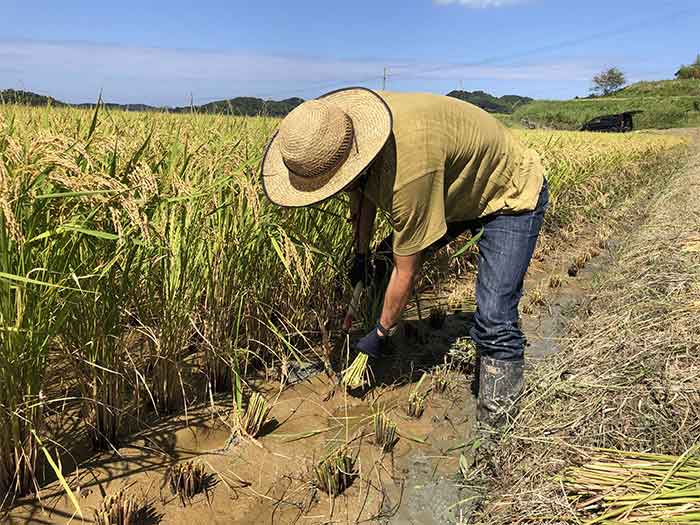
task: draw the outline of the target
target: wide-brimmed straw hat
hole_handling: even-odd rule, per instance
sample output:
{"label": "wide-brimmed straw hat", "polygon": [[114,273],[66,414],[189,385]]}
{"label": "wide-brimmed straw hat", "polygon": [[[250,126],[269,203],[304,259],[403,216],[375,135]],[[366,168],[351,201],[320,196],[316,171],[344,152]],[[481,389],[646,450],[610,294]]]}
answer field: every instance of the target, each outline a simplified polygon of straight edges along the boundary
{"label": "wide-brimmed straw hat", "polygon": [[290,207],[307,206],[324,200],[343,190],[366,169],[385,144],[391,132],[392,126],[391,111],[377,93],[365,88],[348,88],[329,93],[316,99],[302,103],[285,117],[267,146],[261,167],[262,179],[265,193],[274,204]]}

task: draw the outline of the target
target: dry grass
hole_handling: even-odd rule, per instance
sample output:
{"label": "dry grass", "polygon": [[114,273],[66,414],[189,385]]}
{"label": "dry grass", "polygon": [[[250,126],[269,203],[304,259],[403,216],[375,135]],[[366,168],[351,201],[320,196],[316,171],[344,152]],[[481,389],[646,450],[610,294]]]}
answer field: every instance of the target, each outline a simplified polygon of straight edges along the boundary
{"label": "dry grass", "polygon": [[597,448],[653,452],[679,456],[692,447],[700,434],[700,347],[697,336],[697,321],[700,309],[700,258],[697,252],[682,250],[685,240],[694,239],[700,229],[700,218],[695,197],[700,189],[700,164],[688,174],[658,183],[651,189],[660,192],[653,201],[644,222],[634,228],[624,245],[620,249],[605,281],[599,284],[595,298],[570,326],[571,339],[560,354],[554,356],[533,371],[520,415],[495,449],[495,454],[483,465],[491,475],[490,502],[481,518],[488,523],[524,523],[534,519],[539,523],[569,523],[579,519],[556,476],[569,466],[589,462],[595,457]]}

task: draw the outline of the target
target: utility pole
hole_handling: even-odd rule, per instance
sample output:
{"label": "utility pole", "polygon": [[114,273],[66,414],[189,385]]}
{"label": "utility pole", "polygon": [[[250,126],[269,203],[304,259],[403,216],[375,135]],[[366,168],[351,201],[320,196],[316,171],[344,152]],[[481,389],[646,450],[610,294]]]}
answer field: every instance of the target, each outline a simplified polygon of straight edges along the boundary
{"label": "utility pole", "polygon": [[385,66],[383,72],[383,77],[382,90],[386,90],[386,87],[388,75],[388,70]]}

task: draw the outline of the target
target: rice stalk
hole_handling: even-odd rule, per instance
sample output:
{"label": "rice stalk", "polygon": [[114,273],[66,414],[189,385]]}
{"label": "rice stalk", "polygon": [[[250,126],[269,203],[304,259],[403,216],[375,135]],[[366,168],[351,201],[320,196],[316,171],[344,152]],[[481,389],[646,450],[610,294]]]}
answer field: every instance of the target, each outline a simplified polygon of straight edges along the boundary
{"label": "rice stalk", "polygon": [[98,508],[94,510],[94,520],[97,525],[141,525],[147,522],[152,510],[145,498],[139,498],[122,489],[114,494],[106,496]]}
{"label": "rice stalk", "polygon": [[180,499],[183,506],[191,502],[196,495],[206,490],[209,482],[209,476],[203,463],[192,461],[188,461],[184,463],[179,463],[172,466],[166,471],[166,481],[173,495],[177,495]]}
{"label": "rice stalk", "polygon": [[352,482],[357,475],[355,467],[355,459],[345,447],[341,447],[322,460],[314,467],[316,487],[322,490],[332,497],[340,495]]}
{"label": "rice stalk", "polygon": [[269,404],[261,394],[254,392],[248,401],[248,403],[239,425],[241,431],[246,435],[250,437],[255,438],[259,436],[261,431],[269,420],[269,415],[271,408]]}
{"label": "rice stalk", "polygon": [[615,451],[611,450],[598,452],[593,461],[582,466],[569,469],[563,477],[564,486],[570,499],[579,512],[589,517],[587,524],[604,523],[662,522],[685,523],[700,522],[700,457],[696,446],[681,456],[672,456],[649,453]]}
{"label": "rice stalk", "polygon": [[390,452],[398,441],[397,428],[396,424],[388,418],[384,412],[376,412],[373,418],[374,435],[375,443],[381,448],[383,452]]}
{"label": "rice stalk", "polygon": [[406,407],[406,412],[408,416],[417,419],[421,417],[424,411],[427,398],[427,394],[420,392],[423,383],[428,374],[424,372],[421,378],[409,394]]}
{"label": "rice stalk", "polygon": [[344,386],[351,388],[359,388],[369,383],[368,358],[367,354],[359,352],[349,367],[343,371],[341,381]]}

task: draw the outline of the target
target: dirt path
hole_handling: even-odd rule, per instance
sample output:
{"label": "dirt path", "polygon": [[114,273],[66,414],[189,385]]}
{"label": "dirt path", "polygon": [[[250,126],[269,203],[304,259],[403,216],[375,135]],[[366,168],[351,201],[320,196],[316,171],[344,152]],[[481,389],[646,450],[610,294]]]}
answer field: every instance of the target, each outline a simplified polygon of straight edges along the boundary
{"label": "dirt path", "polygon": [[[446,287],[453,306],[441,328],[431,328],[427,321],[409,320],[393,356],[375,370],[375,381],[372,389],[350,393],[337,388],[325,374],[318,374],[280,391],[277,384],[258,384],[268,399],[276,400],[271,415],[276,421],[270,432],[255,441],[230,442],[229,418],[230,399],[219,399],[213,405],[193,406],[187,414],[158,422],[157,426],[134,436],[115,453],[89,456],[67,479],[79,498],[86,522],[93,522],[92,509],[98,506],[105,494],[124,488],[148,498],[156,521],[166,524],[362,523],[440,525],[466,520],[478,498],[479,489],[458,481],[459,460],[474,423],[475,403],[469,389],[469,363],[446,370],[447,389],[440,393],[426,391],[432,386],[428,377],[421,390],[427,397],[425,412],[418,420],[406,415],[406,401],[424,371],[436,371],[450,355],[464,356],[469,347],[465,342],[473,292],[473,280],[467,279]],[[529,340],[529,367],[560,349],[569,319],[587,302],[596,279],[610,264],[618,241],[601,232],[563,242],[556,251],[539,250],[528,277],[523,305],[523,325]],[[358,454],[359,476],[347,491],[334,501],[313,488],[313,466],[326,452],[347,441]],[[42,490],[42,501],[28,501],[11,510],[7,524],[55,524],[80,522],[59,485],[55,483]],[[171,464],[192,459],[203,462],[211,475],[208,491],[184,506],[163,484],[164,474]],[[383,454],[373,442],[372,413],[382,409],[396,422],[400,438],[392,452]],[[424,314],[431,308],[428,300],[423,306]]]}

